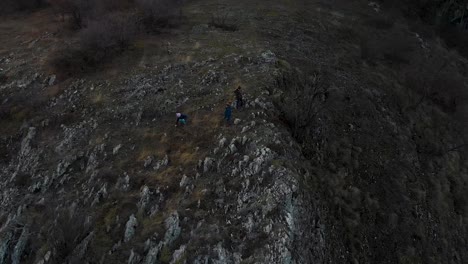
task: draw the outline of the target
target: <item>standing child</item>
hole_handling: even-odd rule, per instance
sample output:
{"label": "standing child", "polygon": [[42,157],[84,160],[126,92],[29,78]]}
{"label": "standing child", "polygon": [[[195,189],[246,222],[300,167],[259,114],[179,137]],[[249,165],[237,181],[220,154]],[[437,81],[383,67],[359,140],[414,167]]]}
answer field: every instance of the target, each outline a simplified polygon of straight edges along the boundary
{"label": "standing child", "polygon": [[184,114],[180,113],[176,113],[177,120],[176,121],[176,126],[181,125],[186,125],[187,123],[188,116]]}
{"label": "standing child", "polygon": [[232,108],[230,103],[229,102],[226,106],[224,113],[224,118],[226,121],[228,126],[230,125],[232,116]]}

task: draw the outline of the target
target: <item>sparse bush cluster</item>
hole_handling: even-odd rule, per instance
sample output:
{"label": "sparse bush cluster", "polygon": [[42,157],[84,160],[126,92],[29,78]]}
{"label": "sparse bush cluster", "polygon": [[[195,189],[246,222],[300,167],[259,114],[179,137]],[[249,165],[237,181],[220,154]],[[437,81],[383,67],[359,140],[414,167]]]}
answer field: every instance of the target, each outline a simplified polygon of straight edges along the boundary
{"label": "sparse bush cluster", "polygon": [[89,0],[49,0],[59,18],[73,29],[78,30],[78,44],[59,51],[51,60],[52,65],[62,76],[70,75],[86,71],[122,52],[129,46],[142,28],[146,32],[157,32],[162,28],[173,25],[180,16],[180,7],[183,0],[118,0],[114,1],[108,0],[93,1]]}
{"label": "sparse bush cluster", "polygon": [[81,45],[84,49],[97,51],[98,52],[107,52],[116,49],[123,49],[131,43],[132,39],[136,32],[136,25],[132,18],[123,14],[111,14],[97,20],[93,20],[89,21],[87,27],[80,32],[80,37]]}
{"label": "sparse bush cluster", "polygon": [[299,140],[313,140],[311,131],[314,122],[319,114],[324,110],[329,94],[328,90],[329,86],[326,73],[319,71],[306,74],[295,71],[285,72],[276,79],[275,88],[278,88],[282,93],[275,102],[282,113],[284,120],[292,130],[293,136]]}
{"label": "sparse bush cluster", "polygon": [[217,11],[213,14],[210,22],[210,26],[221,29],[227,31],[237,31],[239,28],[239,23],[238,16],[234,15],[231,11],[226,8],[224,8],[218,7]]}
{"label": "sparse bush cluster", "polygon": [[180,15],[180,7],[184,0],[117,0],[113,1],[109,0],[99,0],[95,1],[89,0],[48,0],[54,9],[56,14],[60,16],[64,20],[68,20],[73,28],[78,29],[87,27],[88,21],[97,20],[114,13],[125,13],[130,14],[147,29],[155,31],[159,28],[171,25]]}

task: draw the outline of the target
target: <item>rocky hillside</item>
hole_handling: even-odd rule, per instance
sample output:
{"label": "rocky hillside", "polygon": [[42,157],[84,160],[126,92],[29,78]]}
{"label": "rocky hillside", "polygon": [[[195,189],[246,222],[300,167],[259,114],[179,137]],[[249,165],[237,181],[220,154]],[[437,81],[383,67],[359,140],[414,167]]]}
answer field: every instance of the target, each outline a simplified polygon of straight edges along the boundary
{"label": "rocky hillside", "polygon": [[[468,161],[466,154],[467,126],[467,61],[426,28],[374,2],[360,1],[289,0],[267,1],[192,0],[183,5],[183,22],[169,32],[141,36],[121,55],[89,72],[64,76],[51,66],[49,58],[64,45],[73,45],[77,40],[49,8],[0,18],[0,264],[13,263],[317,263],[465,263],[468,258]],[[233,101],[233,90],[240,85],[245,91],[246,107],[233,112],[233,124],[227,127],[223,120],[224,106]],[[188,126],[175,128],[175,112],[185,112],[189,117]]]}

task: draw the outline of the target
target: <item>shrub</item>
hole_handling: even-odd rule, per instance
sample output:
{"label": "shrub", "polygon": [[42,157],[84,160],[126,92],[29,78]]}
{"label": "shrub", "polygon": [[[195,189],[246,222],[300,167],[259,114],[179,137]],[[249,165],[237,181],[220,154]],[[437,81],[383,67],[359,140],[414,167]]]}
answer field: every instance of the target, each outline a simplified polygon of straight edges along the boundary
{"label": "shrub", "polygon": [[239,22],[238,20],[232,13],[225,9],[218,8],[216,12],[212,15],[211,21],[209,24],[210,26],[221,29],[227,31],[237,31],[239,28]]}
{"label": "shrub", "polygon": [[301,140],[310,138],[310,134],[308,130],[311,126],[318,114],[324,109],[326,101],[328,97],[328,83],[323,72],[314,72],[308,75],[294,71],[284,73],[276,79],[276,87],[280,89],[283,93],[281,97],[275,102],[282,113],[283,117],[292,130],[293,136]]}
{"label": "shrub", "polygon": [[98,20],[89,21],[86,28],[79,33],[79,48],[73,48],[69,47],[58,51],[51,60],[51,64],[58,74],[60,78],[63,78],[83,73],[105,61],[122,52],[130,45],[134,38],[136,33],[136,23],[129,15],[119,14],[112,14]]}
{"label": "shrub", "polygon": [[87,50],[91,52],[95,52],[110,53],[124,49],[131,43],[136,32],[136,25],[128,15],[122,14],[112,14],[98,20],[93,20],[89,21],[87,27],[80,32],[80,43],[83,50]]}
{"label": "shrub", "polygon": [[[50,0],[57,13],[64,17],[69,17],[73,27],[80,30],[78,34],[79,43],[78,47],[63,49],[57,52],[50,61],[53,67],[61,78],[83,73],[118,54],[125,50],[132,42],[141,24],[145,26],[147,30],[153,32],[170,25],[178,16],[183,0],[103,0],[99,1],[83,0]],[[131,7],[136,7],[136,11]]]}
{"label": "shrub", "polygon": [[156,32],[160,30],[160,28],[171,26],[180,18],[180,7],[184,0],[136,0],[137,6],[141,14],[141,19],[143,24],[148,31]]}

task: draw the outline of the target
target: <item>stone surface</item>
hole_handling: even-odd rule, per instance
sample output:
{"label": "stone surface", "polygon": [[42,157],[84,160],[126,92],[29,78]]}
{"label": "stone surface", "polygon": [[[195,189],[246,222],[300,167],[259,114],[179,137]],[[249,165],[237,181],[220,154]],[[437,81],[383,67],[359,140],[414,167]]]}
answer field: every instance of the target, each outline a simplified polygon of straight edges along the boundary
{"label": "stone surface", "polygon": [[166,232],[164,238],[164,244],[169,244],[169,245],[176,239],[177,239],[180,234],[181,230],[178,212],[176,211],[169,216],[165,221]]}
{"label": "stone surface", "polygon": [[135,231],[138,225],[138,222],[135,216],[132,214],[127,222],[125,226],[124,241],[125,242],[126,242],[130,241],[135,234]]}
{"label": "stone surface", "polygon": [[13,249],[13,253],[11,257],[11,263],[14,264],[19,264],[22,262],[21,260],[23,252],[25,249],[27,245],[30,234],[30,231],[28,227],[23,227],[23,229],[20,236],[17,241]]}

